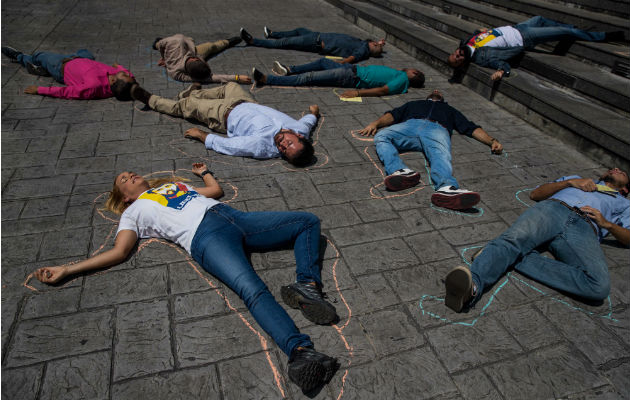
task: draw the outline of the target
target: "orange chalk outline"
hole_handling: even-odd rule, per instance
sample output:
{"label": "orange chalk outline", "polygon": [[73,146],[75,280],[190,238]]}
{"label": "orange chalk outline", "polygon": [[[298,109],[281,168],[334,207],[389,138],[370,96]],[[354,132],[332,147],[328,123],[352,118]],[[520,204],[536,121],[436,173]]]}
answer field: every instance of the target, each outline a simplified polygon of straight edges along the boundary
{"label": "orange chalk outline", "polygon": [[[428,185],[421,180],[420,181],[420,186],[415,188],[415,189],[404,193],[387,195],[381,195],[376,192],[378,188],[385,184],[382,182],[376,185],[370,187],[370,196],[374,199],[385,199],[401,197],[405,197],[411,195],[424,189]],[[368,151],[368,147],[366,146],[363,151],[368,158],[372,164],[379,172],[383,178],[385,178],[385,174],[382,168],[375,161],[369,153]],[[358,137],[356,133],[360,130],[351,130],[350,133],[353,138],[363,141],[368,141],[373,142],[373,138]]]}
{"label": "orange chalk outline", "polygon": [[[257,336],[270,368],[273,374],[275,383],[283,398],[287,398],[283,384],[284,380],[277,367],[271,357],[271,352],[267,340],[244,316],[242,312],[238,311],[230,302],[226,295],[213,281],[203,274],[193,262],[192,258],[178,246],[165,240],[156,238],[151,238],[138,245],[135,257],[150,244],[155,243],[166,245],[185,256],[185,261],[208,286],[220,296],[230,310],[235,313],[246,327]],[[340,253],[331,241],[326,239],[335,251],[335,259],[332,269],[333,278],[338,293],[348,311],[348,319],[343,326],[333,325],[348,351],[351,358],[353,357],[353,350],[342,332],[349,323],[352,315],[351,309],[340,290],[336,269],[339,259]],[[93,204],[98,214],[104,219],[113,223],[103,243],[92,253],[92,257],[100,252],[110,241],[115,228],[118,221],[104,214],[104,209],[97,207],[96,201],[110,192],[103,192],[93,199]],[[28,283],[35,277],[32,271],[21,285],[32,291],[38,292],[40,291]],[[224,182],[231,186],[235,192],[232,197],[223,203],[231,202],[238,197],[238,187],[229,182]],[[337,400],[341,399],[348,372],[347,368],[342,378],[341,388]],[[164,173],[174,175],[178,170],[191,171],[183,169],[172,171],[158,171],[145,175],[148,176]],[[77,276],[57,288],[65,287],[83,276]],[[95,272],[90,275],[101,275],[109,272],[110,268]],[[80,261],[72,261],[61,266],[76,264]],[[352,365],[350,359],[348,366]]]}

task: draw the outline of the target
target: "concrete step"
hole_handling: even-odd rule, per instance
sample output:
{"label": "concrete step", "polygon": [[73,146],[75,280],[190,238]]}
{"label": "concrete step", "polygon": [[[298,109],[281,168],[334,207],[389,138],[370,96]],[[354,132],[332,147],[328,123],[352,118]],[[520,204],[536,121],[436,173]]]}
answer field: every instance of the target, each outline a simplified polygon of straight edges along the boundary
{"label": "concrete step", "polygon": [[560,3],[551,3],[547,1],[539,0],[511,0],[507,2],[503,0],[482,0],[483,2],[512,11],[516,11],[530,16],[541,15],[557,21],[582,27],[589,27],[590,30],[609,31],[621,30],[625,32],[625,39],[630,40],[630,21],[626,18],[607,15],[582,9],[572,8]]}
{"label": "concrete step", "polygon": [[[505,108],[524,120],[561,139],[601,162],[626,168],[630,168],[630,137],[628,130],[630,119],[597,104],[589,99],[555,85],[528,72],[519,70],[515,76],[494,84],[490,79],[491,70],[471,65],[462,83],[488,99]],[[400,15],[369,3],[350,0],[326,0],[342,10],[345,18],[377,36],[386,38],[388,42],[412,55],[447,75],[451,76],[451,70],[445,62],[447,56],[458,44],[458,40]]]}
{"label": "concrete step", "polygon": [[626,0],[553,0],[552,3],[560,4],[564,6],[596,12],[624,18],[630,17],[630,2]]}
{"label": "concrete step", "polygon": [[[490,27],[495,27],[509,25],[513,25],[529,18],[521,14],[494,7],[490,5],[469,0],[422,0],[422,3],[437,7],[447,14],[455,15],[465,20],[469,20],[479,24],[479,26]],[[598,65],[605,66],[612,69],[616,64],[623,63],[628,63],[630,60],[630,47],[625,43],[603,43],[575,42],[570,49],[568,55]],[[552,46],[540,46],[551,50]]]}
{"label": "concrete step", "polygon": [[[592,97],[593,101],[612,107],[623,113],[630,113],[630,80],[611,73],[593,65],[589,65],[570,58],[562,57],[542,52],[531,52],[526,52],[520,64],[520,70],[525,69],[561,86],[575,90],[587,96]],[[421,22],[438,31],[445,33],[458,39],[468,37],[478,28],[478,24],[463,20],[454,15],[448,15],[439,10],[421,4],[417,1],[409,0],[368,0],[368,2],[416,21]]]}

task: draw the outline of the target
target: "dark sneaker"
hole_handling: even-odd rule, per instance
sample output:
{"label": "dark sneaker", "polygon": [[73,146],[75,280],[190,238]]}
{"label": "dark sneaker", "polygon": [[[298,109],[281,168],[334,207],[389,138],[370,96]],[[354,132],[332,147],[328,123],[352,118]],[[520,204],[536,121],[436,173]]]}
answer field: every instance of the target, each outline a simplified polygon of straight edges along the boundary
{"label": "dark sneaker", "polygon": [[606,32],[604,41],[609,42],[621,42],[625,39],[623,31],[614,31],[612,32]]}
{"label": "dark sneaker", "polygon": [[398,191],[406,189],[415,186],[419,183],[420,179],[420,173],[414,171],[409,169],[401,169],[386,177],[385,176],[384,182],[385,186],[391,191]]}
{"label": "dark sneaker", "polygon": [[294,349],[288,364],[288,373],[290,380],[300,387],[304,393],[309,392],[316,388],[329,382],[339,368],[339,364],[337,359],[330,357],[311,348]]}
{"label": "dark sneaker", "polygon": [[297,282],[290,285],[281,287],[281,294],[284,302],[290,307],[296,309],[300,309],[304,316],[309,320],[317,324],[323,325],[333,323],[339,319],[334,306],[324,299],[324,295],[318,285],[314,285],[304,282]]}
{"label": "dark sneaker", "polygon": [[241,26],[240,31],[240,36],[245,43],[250,45],[253,40],[253,37],[243,28]]}
{"label": "dark sneaker", "polygon": [[19,51],[14,48],[7,46],[2,46],[0,49],[2,53],[3,54],[7,57],[13,61],[17,61],[17,57],[23,53]]}
{"label": "dark sneaker", "polygon": [[26,69],[29,74],[41,76],[50,76],[49,72],[44,68],[45,67],[35,65],[31,63],[27,63],[26,65]]}
{"label": "dark sneaker", "polygon": [[271,30],[266,26],[264,26],[264,34],[265,38],[269,38],[271,34]]}
{"label": "dark sneaker", "polygon": [[161,37],[157,37],[154,41],[152,45],[152,47],[154,50],[158,50],[157,47],[157,43],[161,40],[163,39]]}
{"label": "dark sneaker", "polygon": [[273,72],[277,75],[281,76],[285,76],[289,75],[289,68],[285,66],[278,61],[274,61],[273,67],[272,68],[272,72]]}
{"label": "dark sneaker", "polygon": [[265,84],[266,78],[265,80],[265,75],[254,67],[252,69],[252,77],[257,87],[263,86]]}
{"label": "dark sneaker", "polygon": [[446,293],[445,300],[445,305],[454,311],[459,313],[467,304],[472,298],[473,285],[472,276],[469,269],[463,266],[458,266],[448,273],[445,280]]}
{"label": "dark sneaker", "polygon": [[132,98],[145,104],[148,105],[149,99],[152,96],[151,93],[142,88],[138,83],[132,85],[130,92]]}
{"label": "dark sneaker", "polygon": [[443,186],[436,191],[431,197],[431,201],[435,206],[455,210],[462,210],[469,209],[479,203],[480,199],[479,193],[474,192],[462,189],[457,189],[453,186]]}
{"label": "dark sneaker", "polygon": [[237,36],[226,39],[229,41],[228,47],[232,47],[238,44],[242,41],[241,37]]}

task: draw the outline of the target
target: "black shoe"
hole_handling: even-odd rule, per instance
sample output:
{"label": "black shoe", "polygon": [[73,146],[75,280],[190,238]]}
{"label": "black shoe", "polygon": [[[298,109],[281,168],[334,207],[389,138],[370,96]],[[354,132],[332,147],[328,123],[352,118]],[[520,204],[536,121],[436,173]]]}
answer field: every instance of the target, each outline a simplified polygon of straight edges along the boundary
{"label": "black shoe", "polygon": [[50,76],[49,72],[44,68],[45,67],[35,65],[31,63],[27,63],[26,65],[26,69],[29,74],[41,76]]}
{"label": "black shoe", "polygon": [[314,285],[304,282],[295,282],[297,283],[281,287],[281,294],[284,302],[290,307],[296,309],[300,309],[304,316],[309,320],[317,324],[325,325],[335,322],[339,319],[334,306],[324,299],[324,295],[318,285]]}
{"label": "black shoe", "polygon": [[240,36],[245,43],[249,45],[253,40],[253,36],[250,35],[245,29],[241,27],[240,30]]}
{"label": "black shoe", "polygon": [[264,86],[266,79],[265,80],[265,75],[254,67],[252,69],[252,77],[254,80],[257,87],[259,87]]}
{"label": "black shoe", "polygon": [[269,39],[270,36],[272,32],[271,31],[267,26],[264,26],[264,34],[265,38]]}
{"label": "black shoe", "polygon": [[473,285],[472,276],[470,270],[463,266],[459,266],[450,271],[447,275],[445,279],[446,294],[445,299],[445,305],[454,311],[459,313],[467,306],[472,298]]}
{"label": "black shoe", "polygon": [[130,93],[132,98],[145,104],[148,105],[149,99],[152,95],[138,84],[136,82],[131,88]]}
{"label": "black shoe", "polygon": [[163,39],[161,37],[157,37],[154,41],[152,45],[152,47],[154,50],[158,50],[157,47],[157,43],[161,40]]}
{"label": "black shoe", "polygon": [[332,358],[311,348],[295,349],[290,358],[288,365],[288,373],[290,380],[300,387],[304,393],[309,392],[316,388],[329,382],[339,368],[339,364],[336,358]]}
{"label": "black shoe", "polygon": [[237,36],[226,39],[229,41],[228,47],[232,47],[238,44],[242,41],[241,37]]}
{"label": "black shoe", "polygon": [[1,49],[2,54],[3,54],[13,61],[17,61],[17,57],[23,53],[19,51],[14,48],[7,46],[2,46]]}
{"label": "black shoe", "polygon": [[618,42],[623,41],[625,40],[624,33],[623,31],[615,31],[611,32],[606,32],[605,35],[604,41],[609,42]]}

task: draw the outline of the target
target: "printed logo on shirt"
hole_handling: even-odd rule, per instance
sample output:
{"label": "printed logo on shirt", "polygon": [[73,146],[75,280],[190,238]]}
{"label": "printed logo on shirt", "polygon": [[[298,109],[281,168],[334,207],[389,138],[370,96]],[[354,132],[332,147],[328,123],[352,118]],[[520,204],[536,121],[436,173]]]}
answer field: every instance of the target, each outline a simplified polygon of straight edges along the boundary
{"label": "printed logo on shirt", "polygon": [[201,197],[196,191],[190,190],[183,184],[178,182],[173,183],[167,183],[155,188],[149,190],[140,195],[138,199],[143,199],[155,201],[163,206],[180,210],[189,202],[196,197]]}
{"label": "printed logo on shirt", "polygon": [[491,29],[480,33],[474,36],[468,41],[467,45],[472,47],[476,49],[484,46],[499,36],[503,36],[499,30]]}

